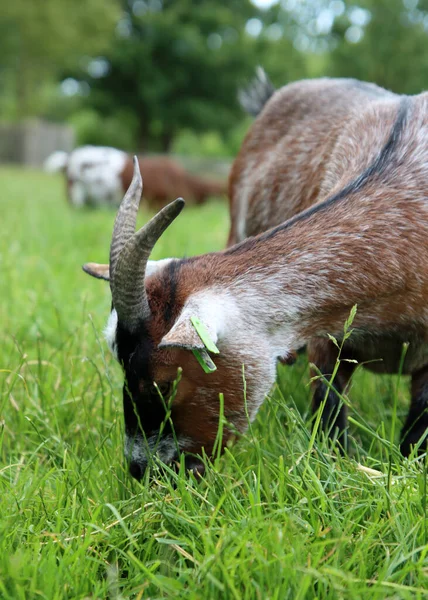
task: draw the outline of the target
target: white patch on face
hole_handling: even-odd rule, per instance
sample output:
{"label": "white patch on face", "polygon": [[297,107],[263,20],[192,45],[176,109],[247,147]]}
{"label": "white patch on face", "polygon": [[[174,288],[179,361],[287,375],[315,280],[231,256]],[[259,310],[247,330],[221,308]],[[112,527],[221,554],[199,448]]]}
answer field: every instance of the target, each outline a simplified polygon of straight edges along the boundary
{"label": "white patch on face", "polygon": [[[192,332],[188,330],[191,316],[197,316],[207,328],[211,338],[218,347],[221,355],[228,355],[232,359],[231,376],[238,377],[242,382],[242,364],[244,367],[247,381],[252,383],[247,386],[248,411],[251,422],[256,415],[259,407],[275,382],[277,358],[288,354],[293,345],[293,333],[287,315],[298,315],[300,310],[299,299],[285,294],[281,297],[281,288],[272,283],[273,288],[270,300],[256,293],[253,285],[247,285],[245,276],[243,280],[239,279],[228,289],[213,287],[191,295],[188,299],[177,321],[166,338],[176,330],[175,341],[178,345],[186,346],[186,340]],[[257,271],[250,277],[257,281],[259,275]],[[198,389],[198,399],[202,398],[202,390]],[[236,361],[241,364],[236,368]]]}
{"label": "white patch on face", "polygon": [[117,352],[117,348],[116,335],[118,319],[116,310],[114,308],[108,317],[107,323],[104,330],[104,336],[108,345],[110,350],[117,361],[119,360]]}
{"label": "white patch on face", "polygon": [[72,204],[92,203],[98,205],[118,204],[121,200],[123,195],[123,190],[121,176],[127,160],[126,153],[114,148],[89,146],[84,146],[73,151],[69,156],[67,168],[67,176],[71,183],[71,189],[78,183],[83,191],[79,193],[83,201],[75,202],[72,195]]}
{"label": "white patch on face", "polygon": [[235,298],[227,291],[212,288],[195,293],[189,296],[181,313],[171,330],[163,339],[162,345],[175,345],[180,347],[191,348],[193,344],[198,337],[191,322],[191,318],[195,316],[201,319],[208,331],[213,342],[216,343],[219,338],[226,337],[229,329],[233,327],[233,322],[238,319],[239,311]]}

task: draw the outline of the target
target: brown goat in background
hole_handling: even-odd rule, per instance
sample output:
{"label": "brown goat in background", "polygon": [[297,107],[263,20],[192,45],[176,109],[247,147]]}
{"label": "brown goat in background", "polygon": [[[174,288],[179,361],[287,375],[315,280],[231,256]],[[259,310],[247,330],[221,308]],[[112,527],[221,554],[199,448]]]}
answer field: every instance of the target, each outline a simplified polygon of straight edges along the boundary
{"label": "brown goat in background", "polygon": [[[209,197],[223,195],[227,193],[227,183],[193,175],[186,171],[176,160],[163,156],[138,157],[139,164],[144,183],[143,197],[151,208],[159,209],[178,196],[182,197],[190,204],[203,204]],[[130,156],[122,173],[123,190],[128,189],[133,177],[133,164]]]}

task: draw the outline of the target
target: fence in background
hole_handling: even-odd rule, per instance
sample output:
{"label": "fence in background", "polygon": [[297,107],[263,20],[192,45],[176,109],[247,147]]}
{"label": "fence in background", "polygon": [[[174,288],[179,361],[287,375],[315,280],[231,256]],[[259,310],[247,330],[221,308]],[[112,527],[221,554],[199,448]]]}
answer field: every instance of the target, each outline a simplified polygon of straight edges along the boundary
{"label": "fence in background", "polygon": [[37,167],[41,167],[45,159],[53,152],[57,150],[71,151],[75,145],[75,138],[73,129],[67,125],[51,123],[39,120],[29,120],[23,122],[14,124],[6,123],[0,123],[0,163],[16,163],[28,166]]}
{"label": "fence in background", "polygon": [[[12,163],[39,168],[43,166],[45,159],[54,152],[60,150],[71,152],[75,147],[75,136],[73,128],[64,124],[57,124],[34,119],[17,123],[0,123],[0,163]],[[222,179],[227,177],[233,158],[214,158],[170,155],[183,165],[185,169],[196,174],[217,177]]]}

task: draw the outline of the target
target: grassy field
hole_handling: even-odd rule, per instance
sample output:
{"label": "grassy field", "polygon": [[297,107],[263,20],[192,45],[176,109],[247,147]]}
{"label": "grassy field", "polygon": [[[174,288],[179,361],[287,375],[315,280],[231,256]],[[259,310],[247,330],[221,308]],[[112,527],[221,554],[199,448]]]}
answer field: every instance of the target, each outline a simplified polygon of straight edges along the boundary
{"label": "grassy field", "polygon": [[[1,600],[158,598],[221,599],[415,599],[428,597],[428,559],[426,505],[426,469],[423,461],[402,460],[395,445],[407,404],[407,382],[357,373],[350,396],[352,451],[350,458],[333,458],[323,444],[311,444],[307,361],[302,356],[294,367],[281,367],[277,385],[250,431],[211,466],[203,481],[155,469],[152,481],[139,484],[129,477],[122,455],[121,370],[108,354],[100,333],[108,315],[110,300],[108,284],[88,278],[80,269],[87,260],[106,261],[114,215],[109,211],[72,211],[64,199],[63,180],[32,171],[1,169],[1,191],[0,284],[0,596]],[[215,202],[200,208],[187,208],[156,247],[155,257],[198,253],[223,247],[227,234],[227,208]],[[358,463],[379,471],[377,475],[360,470]]]}

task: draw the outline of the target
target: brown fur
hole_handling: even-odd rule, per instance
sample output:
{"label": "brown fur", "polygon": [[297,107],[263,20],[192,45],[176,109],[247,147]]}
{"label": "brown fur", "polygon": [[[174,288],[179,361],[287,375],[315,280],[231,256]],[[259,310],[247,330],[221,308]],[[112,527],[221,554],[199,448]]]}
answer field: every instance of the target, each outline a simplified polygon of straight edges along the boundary
{"label": "brown fur", "polygon": [[[150,359],[153,370],[153,380],[157,382],[173,381],[176,377],[178,365],[182,370],[181,380],[173,406],[173,421],[177,432],[193,440],[193,445],[187,452],[200,452],[202,447],[210,454],[217,433],[219,422],[219,393],[224,395],[224,409],[226,418],[240,430],[245,429],[246,419],[242,412],[243,378],[229,378],[230,369],[242,371],[242,362],[239,348],[230,348],[214,357],[217,370],[209,374],[204,373],[196,358],[187,350],[177,348],[159,349],[158,345],[177,319],[188,297],[190,290],[203,289],[206,282],[213,273],[209,263],[213,258],[208,255],[206,265],[206,277],[201,277],[196,287],[192,275],[192,263],[183,265],[180,271],[181,275],[175,295],[173,310],[169,319],[165,319],[165,306],[169,300],[171,291],[165,283],[163,274],[153,276],[146,282],[152,315],[149,333],[156,349]],[[245,360],[250,383],[258,374],[257,364],[250,365]],[[224,438],[225,444],[229,436],[226,429]]]}
{"label": "brown fur", "polygon": [[[144,183],[143,192],[143,197],[151,208],[158,209],[178,197],[182,197],[191,204],[203,204],[209,197],[226,194],[227,188],[226,182],[221,182],[199,177],[188,173],[176,160],[163,156],[154,157],[139,157],[139,164]],[[123,186],[124,190],[128,188],[132,179],[133,171],[132,157],[129,157],[122,175]]]}
{"label": "brown fur", "polygon": [[[351,339],[345,348],[345,354],[360,361],[382,359],[367,366],[376,371],[393,372],[397,369],[404,341],[411,342],[403,370],[410,374],[417,373],[419,385],[412,384],[412,406],[421,399],[420,371],[428,360],[428,353],[417,349],[428,341],[426,325],[421,323],[428,291],[427,252],[427,213],[424,200],[428,179],[428,173],[424,164],[427,159],[427,121],[428,95],[422,94],[411,101],[410,115],[404,133],[402,153],[397,149],[388,173],[382,178],[374,178],[364,188],[358,209],[358,191],[354,201],[337,203],[328,210],[296,223],[289,231],[288,240],[295,239],[296,257],[300,248],[312,254],[314,262],[301,265],[300,275],[310,287],[311,275],[328,261],[331,267],[326,274],[324,285],[331,290],[330,308],[316,311],[304,325],[303,337],[308,340],[308,358],[327,375],[332,373],[335,360],[328,340],[311,337],[324,332],[337,332],[346,318],[352,304],[359,304],[356,323],[373,332],[363,344]],[[246,235],[255,235],[277,225],[343,189],[373,163],[385,145],[397,115],[400,98],[375,86],[349,80],[325,80],[292,83],[276,92],[252,127],[232,168],[229,185],[231,222],[229,245],[240,241],[239,220],[243,191],[249,189],[244,229]],[[349,364],[343,363],[336,378],[339,391],[346,390],[349,378]],[[389,332],[384,342],[372,340],[383,330]],[[405,161],[408,156],[419,154],[421,160]],[[425,387],[428,377],[422,370]],[[408,453],[411,447],[405,444],[404,452]]]}
{"label": "brown fur", "polygon": [[[248,134],[232,170],[230,181],[232,226],[229,240],[236,244],[224,251],[167,263],[145,279],[151,315],[139,334],[127,332],[117,342],[119,359],[123,361],[127,380],[140,379],[134,400],[143,420],[160,407],[147,391],[154,380],[161,385],[174,381],[179,367],[184,371],[171,411],[172,420],[183,452],[211,452],[217,431],[219,412],[219,393],[224,393],[224,410],[232,426],[225,432],[224,443],[234,430],[244,431],[274,382],[277,360],[287,361],[293,350],[308,344],[310,356],[326,376],[331,374],[336,358],[327,334],[343,338],[343,325],[353,305],[358,305],[353,334],[344,346],[344,356],[362,362],[383,359],[366,365],[379,372],[398,372],[403,342],[410,342],[402,371],[412,376],[412,404],[402,435],[402,452],[407,455],[428,428],[428,199],[428,93],[405,99],[371,85],[348,80],[315,80],[295,83],[274,94]],[[217,341],[220,354],[213,356],[218,371],[205,375],[192,354],[196,336],[189,317],[197,315]],[[346,446],[346,416],[335,394],[329,394],[322,427]],[[346,393],[353,363],[343,363],[333,384],[339,392]],[[138,477],[147,465],[147,453],[142,449],[129,455],[134,464],[133,473]],[[327,390],[321,382],[314,391],[314,407],[319,408]],[[127,439],[142,437],[136,425],[126,425]],[[170,462],[172,445],[164,438],[163,455]],[[152,437],[160,422],[143,431]],[[246,390],[244,403],[244,369]]]}
{"label": "brown fur", "polygon": [[[331,162],[332,152],[352,113],[358,114],[361,109],[383,99],[394,99],[394,95],[372,84],[361,84],[353,80],[317,79],[297,82],[287,85],[276,92],[250,130],[232,167],[229,180],[229,190],[231,225],[228,247],[242,240],[237,231],[239,199],[245,186],[251,186],[248,214],[246,218],[246,236],[256,235],[283,222],[322,199],[331,191],[332,185],[322,184]],[[373,155],[373,148],[365,158],[370,159]]]}

